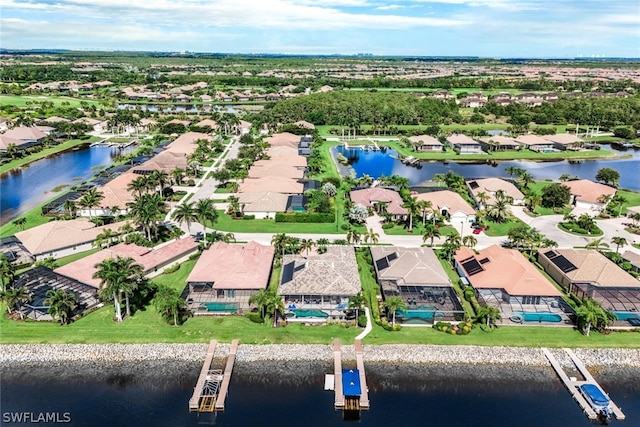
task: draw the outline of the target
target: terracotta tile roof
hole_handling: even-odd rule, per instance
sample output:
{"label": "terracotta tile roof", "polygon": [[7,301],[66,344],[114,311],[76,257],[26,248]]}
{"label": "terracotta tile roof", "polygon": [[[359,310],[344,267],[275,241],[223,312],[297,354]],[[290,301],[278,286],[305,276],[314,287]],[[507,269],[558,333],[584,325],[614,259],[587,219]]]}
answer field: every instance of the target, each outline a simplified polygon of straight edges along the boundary
{"label": "terracotta tile roof", "polygon": [[243,245],[233,245],[220,242],[214,244],[202,253],[190,275],[187,279],[188,283],[198,282],[203,283],[213,283],[213,289],[263,289],[268,285],[275,249],[270,246],[261,245],[252,241]]}
{"label": "terracotta tile roof", "polygon": [[271,147],[277,147],[284,146],[296,148],[296,151],[301,138],[301,137],[297,135],[287,132],[275,134],[270,137],[264,138],[264,141],[268,142]]}
{"label": "terracotta tile roof", "polygon": [[570,145],[574,144],[578,142],[582,142],[583,140],[572,134],[556,134],[552,135],[544,135],[541,137],[549,141],[563,145]]}
{"label": "terracotta tile roof", "polygon": [[315,129],[315,125],[309,122],[302,120],[294,123],[296,126],[312,130]]}
{"label": "terracotta tile roof", "polygon": [[270,154],[271,159],[265,160],[259,160],[254,162],[254,166],[263,166],[272,164],[273,161],[277,161],[278,164],[285,166],[303,167],[307,165],[306,157],[295,154],[289,154],[292,153],[297,153],[297,149],[293,151],[281,151]]}
{"label": "terracotta tile roof", "polygon": [[286,211],[289,195],[280,193],[268,192],[259,192],[255,193],[242,193],[238,194],[238,200],[240,204],[245,206],[242,209],[244,213],[260,212],[282,212]]}
{"label": "terracotta tile roof", "polygon": [[454,134],[447,137],[447,141],[451,144],[454,145],[458,144],[471,145],[479,145],[479,143],[471,138],[463,134]]}
{"label": "terracotta tile roof", "polygon": [[419,143],[422,145],[434,145],[441,146],[443,145],[440,141],[433,137],[429,135],[416,135],[418,136],[413,136],[409,137],[410,142]]}
{"label": "terracotta tile roof", "polygon": [[[561,296],[561,292],[556,289],[538,270],[535,266],[531,263],[517,250],[504,248],[497,245],[493,245],[479,251],[478,254],[466,247],[462,247],[456,252],[455,259],[459,265],[463,265],[467,260],[474,258],[483,269],[472,275],[466,274],[469,281],[475,289],[504,289],[510,296]],[[479,262],[486,258],[488,262]]]}
{"label": "terracotta tile roof", "polygon": [[629,261],[632,265],[638,268],[640,268],[640,254],[630,251],[631,250],[627,250],[623,253],[622,257],[626,260]]}
{"label": "terracotta tile roof", "polygon": [[44,254],[61,249],[94,241],[96,237],[106,229],[117,231],[119,227],[125,224],[125,221],[97,227],[85,217],[73,220],[65,221],[51,221],[24,231],[19,232],[15,235],[32,255]]}
{"label": "terracotta tile roof", "polygon": [[304,185],[296,180],[283,177],[264,177],[260,178],[250,178],[244,179],[244,182],[239,185],[239,193],[245,193],[268,192],[268,191],[287,194],[302,194],[304,190]]}
{"label": "terracotta tile roof", "polygon": [[288,178],[299,179],[304,177],[304,171],[298,168],[281,164],[276,159],[272,159],[269,164],[257,166],[255,165],[250,168],[248,172],[248,178],[259,178],[275,176]]}
{"label": "terracotta tile roof", "polygon": [[41,131],[39,127],[35,126],[27,127],[23,126],[19,126],[12,129],[9,129],[3,133],[3,136],[14,139],[28,141],[35,141],[43,139],[46,137],[45,132]]}
{"label": "terracotta tile roof", "polygon": [[462,212],[467,215],[471,215],[475,214],[475,210],[457,193],[450,190],[443,190],[441,191],[437,191],[426,193],[421,193],[416,196],[418,200],[426,200],[431,201],[433,207],[437,208],[441,211],[446,208],[451,215],[457,212]]}
{"label": "terracotta tile roof", "polygon": [[163,171],[168,173],[177,168],[186,169],[188,162],[187,155],[183,153],[177,153],[169,151],[163,151],[142,164],[133,168],[134,171]]}
{"label": "terracotta tile roof", "polygon": [[592,203],[598,203],[597,200],[603,195],[608,195],[612,196],[616,193],[616,189],[606,185],[585,179],[581,180],[568,181],[563,184],[570,188],[571,194],[577,196],[577,200]]}
{"label": "terracotta tile roof", "polygon": [[[486,203],[491,204],[495,202],[495,198],[494,196],[497,191],[502,190],[506,196],[511,197],[515,200],[524,200],[524,194],[511,182],[498,178],[493,177],[489,178],[472,180],[465,181],[469,189],[476,197],[478,193],[483,192],[490,196]],[[477,187],[473,186],[471,182],[476,182]]]}
{"label": "terracotta tile roof", "polygon": [[176,153],[180,153],[188,155],[192,153],[197,148],[197,144],[195,144],[195,141],[201,139],[205,139],[211,142],[212,138],[208,134],[195,132],[187,132],[179,137],[166,147],[166,151]]}
{"label": "terracotta tile roof", "polygon": [[201,127],[209,126],[212,129],[216,129],[219,127],[218,126],[217,122],[211,119],[204,119],[196,124],[196,126]]}
{"label": "terracotta tile roof", "polygon": [[100,207],[109,208],[116,206],[121,209],[127,209],[127,203],[134,201],[134,197],[127,189],[128,185],[134,180],[141,176],[131,172],[125,172],[107,183],[97,190],[104,196],[100,203]]}
{"label": "terracotta tile roof", "polygon": [[283,274],[278,292],[281,295],[354,295],[361,291],[358,269],[354,249],[350,246],[329,246],[326,253],[319,254],[311,252],[307,258],[300,255],[285,255],[282,262],[283,272],[290,269],[292,276],[291,281]]}
{"label": "terracotta tile roof", "polygon": [[353,202],[357,204],[360,204],[366,207],[372,207],[377,202],[384,202],[388,204],[386,208],[388,212],[394,215],[405,215],[409,212],[403,207],[402,208],[403,201],[400,195],[396,191],[378,187],[364,189],[351,191],[350,196]]}
{"label": "terracotta tile roof", "polygon": [[[434,286],[451,286],[450,281],[440,262],[434,252],[431,248],[410,248],[383,246],[372,246],[371,251],[374,264],[376,267],[377,276],[379,280],[393,280],[397,281],[399,285]],[[387,261],[389,267],[379,270],[377,267],[377,261],[389,256],[392,255],[391,260]],[[397,257],[393,256],[394,252]]]}
{"label": "terracotta tile roof", "polygon": [[[273,158],[273,157],[286,156],[298,156],[298,150],[297,145],[293,146],[281,146],[271,147],[266,150],[266,154]],[[306,166],[306,159],[305,164]]]}
{"label": "terracotta tile roof", "polygon": [[478,139],[483,142],[488,144],[492,142],[496,143],[500,146],[519,146],[520,144],[515,139],[507,137],[500,135],[494,135],[496,136],[482,137]]}
{"label": "terracotta tile roof", "polygon": [[145,273],[150,272],[156,268],[166,264],[196,250],[198,245],[192,238],[188,237],[175,241],[173,241],[160,247],[151,249],[133,244],[129,244],[121,243],[88,256],[56,269],[56,272],[75,279],[88,285],[98,288],[100,284],[100,279],[94,279],[93,276],[96,270],[95,265],[108,258],[115,258],[119,256],[125,258],[129,257],[134,259],[135,263],[141,265]]}
{"label": "terracotta tile roof", "polygon": [[527,146],[544,145],[549,145],[553,143],[539,136],[535,135],[521,135],[516,138],[516,141],[522,144]]}
{"label": "terracotta tile roof", "polygon": [[563,274],[573,282],[591,282],[600,287],[636,287],[640,288],[640,282],[615,264],[598,251],[584,249],[580,250],[574,249],[555,249],[554,252],[563,256],[577,268],[574,270]]}

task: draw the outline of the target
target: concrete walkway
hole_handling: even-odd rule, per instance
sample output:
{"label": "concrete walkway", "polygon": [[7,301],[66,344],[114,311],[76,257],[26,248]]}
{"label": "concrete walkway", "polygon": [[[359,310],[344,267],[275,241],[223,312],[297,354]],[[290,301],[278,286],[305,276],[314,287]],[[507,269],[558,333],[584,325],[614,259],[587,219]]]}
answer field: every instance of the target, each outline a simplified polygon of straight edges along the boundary
{"label": "concrete walkway", "polygon": [[[372,329],[372,321],[369,307],[364,308],[367,321],[367,324],[364,330],[354,339],[359,340],[360,340],[367,336],[371,331]],[[357,323],[357,318],[356,320],[356,325]]]}

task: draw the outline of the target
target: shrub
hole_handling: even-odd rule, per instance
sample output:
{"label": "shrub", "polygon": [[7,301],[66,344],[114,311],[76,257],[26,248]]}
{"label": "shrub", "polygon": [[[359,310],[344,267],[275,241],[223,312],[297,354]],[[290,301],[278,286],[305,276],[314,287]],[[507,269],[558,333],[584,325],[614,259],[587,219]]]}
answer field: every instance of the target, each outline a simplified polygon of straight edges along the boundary
{"label": "shrub", "polygon": [[169,267],[164,270],[164,274],[170,274],[175,272],[179,270],[180,269],[180,265],[179,263],[175,263],[170,267]]}
{"label": "shrub", "polygon": [[362,327],[366,327],[367,323],[366,315],[364,314],[360,314],[358,317],[358,326]]}
{"label": "shrub", "polygon": [[335,219],[335,215],[332,213],[286,213],[278,212],[275,216],[275,222],[288,223],[332,223]]}
{"label": "shrub", "polygon": [[394,224],[392,223],[384,223],[381,228],[387,230],[385,229],[390,229],[394,227]]}
{"label": "shrub", "polygon": [[255,219],[255,215],[246,215],[246,214],[242,216],[242,220],[253,220]]}
{"label": "shrub", "polygon": [[244,317],[250,320],[251,322],[260,324],[264,323],[260,313],[258,312],[246,312],[245,314],[244,312]]}

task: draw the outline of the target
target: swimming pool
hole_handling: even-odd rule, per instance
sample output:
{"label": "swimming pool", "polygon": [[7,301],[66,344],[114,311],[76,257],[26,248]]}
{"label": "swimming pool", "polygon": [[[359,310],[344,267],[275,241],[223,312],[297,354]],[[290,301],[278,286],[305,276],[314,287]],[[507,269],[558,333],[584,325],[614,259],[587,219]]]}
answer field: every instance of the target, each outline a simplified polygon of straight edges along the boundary
{"label": "swimming pool", "polygon": [[541,321],[549,322],[553,322],[558,323],[562,321],[562,317],[557,313],[545,312],[514,312],[510,318],[516,322],[518,318],[525,322],[543,322]]}
{"label": "swimming pool", "polygon": [[615,311],[613,312],[617,319],[621,321],[636,320],[640,320],[640,313],[636,312]]}
{"label": "swimming pool", "polygon": [[237,303],[226,303],[212,302],[208,302],[210,303],[205,303],[201,305],[201,310],[203,306],[207,312],[233,312],[237,311]]}
{"label": "swimming pool", "polygon": [[436,315],[437,307],[429,306],[419,306],[417,307],[405,310],[398,310],[396,314],[397,316],[402,318],[406,321],[412,319],[419,319],[432,321]]}
{"label": "swimming pool", "polygon": [[297,310],[291,310],[291,313],[295,314],[295,318],[327,318],[330,316],[321,310],[317,309],[295,309]]}

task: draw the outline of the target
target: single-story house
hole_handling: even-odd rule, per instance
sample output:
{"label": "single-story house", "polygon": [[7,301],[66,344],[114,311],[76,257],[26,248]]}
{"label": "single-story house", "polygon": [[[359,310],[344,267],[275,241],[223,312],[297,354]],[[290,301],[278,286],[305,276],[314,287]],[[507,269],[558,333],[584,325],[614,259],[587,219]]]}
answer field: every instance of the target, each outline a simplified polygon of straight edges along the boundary
{"label": "single-story house", "polygon": [[128,203],[132,202],[136,199],[133,194],[129,192],[128,187],[131,182],[141,176],[131,172],[125,172],[98,188],[98,192],[103,195],[99,207],[90,209],[81,209],[76,212],[81,216],[112,216],[114,208],[118,209],[120,213],[125,213],[129,211]]}
{"label": "single-story house", "polygon": [[270,147],[279,147],[283,146],[295,148],[297,153],[298,145],[300,140],[300,136],[292,133],[286,132],[274,134],[270,137],[264,138],[265,142],[269,143]]}
{"label": "single-story house", "polygon": [[178,168],[185,170],[188,165],[188,157],[183,153],[177,153],[169,151],[163,151],[140,165],[133,168],[133,172],[136,174],[143,175],[149,174],[154,171],[160,171],[169,173]]}
{"label": "single-story house", "polygon": [[214,120],[210,119],[204,119],[195,124],[196,127],[201,128],[210,128],[211,130],[215,130],[219,128],[219,127],[218,123]]}
{"label": "single-story house", "polygon": [[418,194],[416,197],[418,201],[426,200],[431,202],[433,209],[437,209],[440,214],[449,220],[450,223],[455,226],[462,223],[474,223],[476,216],[476,212],[459,194],[450,190],[442,190]]}
{"label": "single-story house", "polygon": [[605,309],[613,312],[618,319],[614,326],[640,326],[640,281],[626,272],[598,251],[585,249],[558,249],[550,250],[546,249],[538,252],[538,262],[553,279],[580,299],[587,297],[598,301]]}
{"label": "single-story house", "polygon": [[497,245],[493,245],[476,252],[466,247],[462,247],[455,253],[455,267],[463,282],[470,285],[474,288],[479,299],[486,304],[498,307],[501,311],[503,318],[509,318],[515,316],[512,320],[516,322],[527,321],[523,317],[523,313],[540,312],[554,312],[568,320],[567,316],[562,316],[565,305],[562,299],[562,293],[530,262],[517,250],[504,248]]}
{"label": "single-story house", "polygon": [[394,296],[400,296],[407,306],[407,310],[397,313],[396,320],[403,322],[415,323],[420,322],[429,323],[440,320],[462,320],[464,311],[453,290],[448,276],[434,252],[431,248],[408,248],[393,246],[372,246],[371,253],[378,283],[385,299]]}
{"label": "single-story house", "polygon": [[259,178],[272,177],[274,176],[295,179],[299,179],[303,178],[305,174],[304,169],[281,164],[277,159],[271,159],[269,164],[259,166],[253,165],[248,171],[248,178]]}
{"label": "single-story house", "polygon": [[483,149],[488,152],[493,151],[516,150],[522,146],[515,139],[507,137],[500,135],[493,135],[495,136],[483,137],[479,138],[479,141]]}
{"label": "single-story house", "polygon": [[582,145],[584,141],[576,136],[575,134],[555,134],[553,135],[543,135],[542,138],[546,140],[550,141],[554,144],[554,148],[562,151],[579,149]]}
{"label": "single-story house", "polygon": [[284,255],[282,262],[282,270],[278,292],[284,299],[286,308],[295,315],[287,316],[290,321],[313,321],[311,317],[302,316],[308,314],[308,310],[316,310],[320,312],[314,321],[326,321],[329,317],[339,318],[344,315],[343,310],[347,308],[349,297],[356,295],[362,290],[360,282],[357,263],[353,246],[328,246],[326,253],[320,254],[315,252],[299,255]]}
{"label": "single-story house", "polygon": [[266,149],[265,154],[269,156],[270,158],[295,156],[304,158],[305,160],[304,166],[306,163],[306,157],[300,155],[297,146],[295,147],[287,145],[282,145],[278,146],[272,146]]}
{"label": "single-story house", "polygon": [[287,149],[283,151],[279,149],[284,147],[279,147],[272,150],[278,150],[273,152],[269,155],[271,159],[266,159],[258,160],[253,163],[253,166],[257,167],[268,166],[276,162],[280,165],[286,167],[296,167],[302,169],[307,166],[307,161],[306,157],[295,154],[293,154],[294,152]]}
{"label": "single-story house", "polygon": [[92,222],[85,218],[79,218],[74,220],[62,221],[51,221],[41,225],[16,233],[16,237],[32,255],[36,261],[43,260],[51,257],[55,259],[92,249],[97,236],[102,233],[107,229],[116,232],[127,222],[120,222],[101,226],[97,226]]}
{"label": "single-story house", "polygon": [[633,272],[634,271],[640,273],[640,254],[637,253],[630,250],[626,250],[623,254],[622,257],[632,265]]}
{"label": "single-story house", "polygon": [[193,153],[198,146],[196,141],[204,139],[204,140],[211,141],[212,137],[206,133],[192,132],[187,132],[187,133],[180,135],[177,139],[172,142],[166,147],[166,151],[176,153],[189,155]]}
{"label": "single-story house", "polygon": [[[521,191],[513,183],[500,178],[491,177],[489,178],[470,180],[466,181],[467,187],[478,207],[482,209],[487,205],[495,203],[496,199],[496,193],[500,191],[507,197],[513,200],[512,204],[517,206],[522,204],[523,206],[525,197]],[[489,198],[483,204],[477,195],[481,193],[485,193]]]}
{"label": "single-story house", "polygon": [[143,274],[152,276],[160,273],[166,268],[196,252],[199,244],[190,237],[172,241],[154,248],[141,247],[135,244],[120,243],[58,268],[53,271],[74,279],[82,283],[96,288],[100,288],[100,279],[92,278],[96,270],[95,265],[109,258],[115,259],[119,256],[123,258],[132,258],[135,263],[143,267]]}
{"label": "single-story house", "polygon": [[270,176],[269,177],[253,178],[246,178],[239,186],[239,193],[274,192],[286,194],[302,194],[304,191],[304,184],[300,183],[298,180],[284,177]]}
{"label": "single-story house", "polygon": [[222,242],[217,242],[203,252],[187,279],[187,283],[182,295],[186,300],[190,309],[196,314],[221,314],[240,313],[249,311],[253,308],[249,304],[249,299],[262,289],[266,289],[269,283],[275,249],[271,246],[262,245],[252,241],[245,244],[229,244]]}
{"label": "single-story house", "polygon": [[82,117],[73,121],[74,124],[78,123],[82,123],[92,127],[93,131],[100,133],[106,132],[108,129],[108,120],[104,120],[92,118]]}
{"label": "single-story house", "polygon": [[616,189],[612,187],[599,183],[584,179],[580,180],[575,180],[564,182],[563,184],[571,189],[571,205],[580,208],[598,211],[602,210],[607,205],[603,201],[603,197],[611,198],[615,195]]}
{"label": "single-story house", "polygon": [[33,126],[30,127],[20,126],[5,131],[4,133],[0,134],[0,152],[6,152],[9,145],[13,145],[17,148],[21,150],[37,145],[41,144],[47,136],[45,132],[41,129],[43,127]]}
{"label": "single-story house", "polygon": [[256,219],[274,218],[276,212],[285,212],[287,209],[287,204],[290,196],[287,194],[267,191],[262,192],[244,192],[238,194],[238,198],[243,214],[250,215],[254,215]]}
{"label": "single-story house", "polygon": [[385,204],[384,210],[392,215],[394,219],[402,219],[406,217],[408,212],[403,206],[402,208],[403,201],[399,193],[393,190],[377,187],[369,188],[355,190],[350,192],[350,197],[354,204],[359,204],[366,207],[375,209],[375,205],[379,203]]}
{"label": "single-story house", "polygon": [[443,151],[444,147],[442,143],[437,139],[429,135],[418,135],[409,137],[409,140],[414,147],[416,151],[434,151],[439,152]]}
{"label": "single-story house", "polygon": [[478,154],[483,153],[482,145],[468,136],[461,134],[453,134],[446,138],[449,144],[460,154]]}
{"label": "single-story house", "polygon": [[536,135],[521,135],[516,138],[516,142],[520,143],[524,147],[533,151],[542,152],[550,152],[554,151],[555,146],[553,142]]}

